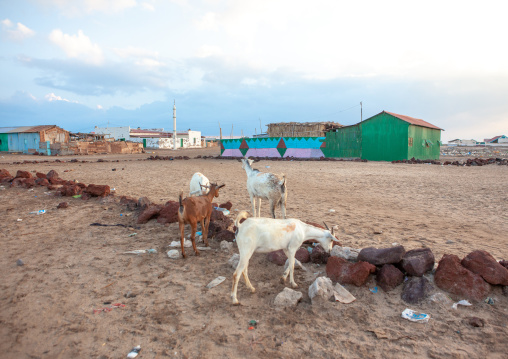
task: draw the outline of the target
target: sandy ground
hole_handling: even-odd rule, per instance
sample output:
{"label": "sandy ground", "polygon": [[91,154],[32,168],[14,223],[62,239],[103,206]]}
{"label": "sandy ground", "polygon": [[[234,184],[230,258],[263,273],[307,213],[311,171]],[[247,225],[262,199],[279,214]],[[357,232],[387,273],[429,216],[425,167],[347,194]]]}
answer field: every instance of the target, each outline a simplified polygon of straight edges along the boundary
{"label": "sandy ground", "polygon": [[[120,196],[148,197],[157,204],[176,199],[180,189],[186,190],[193,172],[202,171],[209,179],[227,184],[217,202],[232,201],[235,210],[250,210],[245,174],[238,161],[207,159],[168,161],[145,161],[150,154],[58,157],[90,161],[86,163],[49,163],[12,165],[14,161],[55,159],[51,158],[3,154],[0,166],[15,174],[17,170],[47,172],[54,168],[62,178],[86,183],[107,184],[116,189],[116,196],[86,201],[47,195],[44,188],[27,189],[13,188],[0,189],[0,267],[2,271],[0,294],[0,358],[123,358],[136,345],[141,344],[140,358],[408,358],[506,358],[508,350],[508,297],[503,296],[500,286],[492,289],[495,305],[481,303],[453,310],[449,304],[426,302],[420,305],[408,305],[400,298],[401,286],[387,293],[380,289],[375,295],[368,289],[376,286],[374,277],[363,287],[345,286],[358,299],[349,305],[332,302],[311,305],[307,289],[315,278],[324,273],[324,266],[308,264],[310,272],[296,271],[295,279],[304,297],[296,308],[278,311],[273,306],[274,297],[285,288],[279,279],[283,269],[267,261],[266,255],[256,253],[250,263],[249,276],[258,293],[251,294],[241,280],[238,293],[242,306],[231,306],[229,295],[233,269],[226,263],[233,253],[220,251],[218,241],[211,240],[212,251],[202,251],[198,258],[189,250],[187,259],[170,260],[165,254],[171,241],[178,239],[177,225],[163,226],[153,221],[143,225],[135,225],[136,215],[117,203]],[[370,246],[387,247],[399,242],[407,249],[430,247],[438,260],[446,253],[462,257],[476,249],[485,249],[498,259],[508,259],[508,167],[492,165],[477,167],[341,162],[284,162],[262,161],[254,165],[260,170],[286,174],[288,185],[288,216],[319,223],[324,222],[339,225],[339,237],[343,245],[358,248]],[[427,324],[409,322],[400,316],[407,307],[432,315]],[[219,148],[179,151],[178,155],[218,155]],[[125,250],[156,248],[157,254],[125,255]],[[486,324],[480,329],[465,323],[472,315],[484,319]],[[228,280],[214,288],[206,290],[205,285],[218,276],[225,276]],[[109,307],[108,302],[126,305],[107,312],[93,313],[94,309]],[[93,222],[128,225],[124,227],[92,227]],[[67,200],[70,208],[57,210],[56,205]],[[257,329],[248,330],[249,320],[258,320]],[[38,209],[47,209],[44,215],[28,214]],[[268,216],[268,205],[265,201],[261,213]],[[156,151],[160,155],[172,155],[172,151]],[[100,158],[118,162],[96,162]],[[25,266],[15,265],[20,258]]]}

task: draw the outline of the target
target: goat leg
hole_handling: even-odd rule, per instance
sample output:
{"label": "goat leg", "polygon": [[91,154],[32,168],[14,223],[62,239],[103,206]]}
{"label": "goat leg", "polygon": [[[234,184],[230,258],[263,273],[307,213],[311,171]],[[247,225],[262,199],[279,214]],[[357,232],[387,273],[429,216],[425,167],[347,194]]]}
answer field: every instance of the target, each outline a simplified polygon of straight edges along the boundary
{"label": "goat leg", "polygon": [[184,224],[180,222],[179,221],[179,225],[181,234],[181,246],[182,254],[183,258],[186,258],[185,250],[184,249],[184,239],[185,241],[184,234]]}

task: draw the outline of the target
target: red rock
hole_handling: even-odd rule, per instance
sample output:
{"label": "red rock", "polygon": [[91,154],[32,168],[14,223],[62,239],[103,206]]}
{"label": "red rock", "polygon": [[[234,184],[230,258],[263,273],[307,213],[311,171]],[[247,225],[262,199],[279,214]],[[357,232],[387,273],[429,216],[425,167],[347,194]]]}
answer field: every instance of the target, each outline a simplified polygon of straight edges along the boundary
{"label": "red rock", "polygon": [[161,209],[162,211],[162,206],[153,204],[142,211],[138,217],[137,222],[138,224],[142,224],[146,223],[150,220],[159,216]]}
{"label": "red rock", "polygon": [[394,264],[400,262],[405,254],[405,250],[403,246],[393,246],[395,247],[384,248],[380,249],[372,247],[365,248],[361,250],[358,256],[358,261],[363,261],[368,262],[375,265]]}
{"label": "red rock", "polygon": [[159,217],[157,218],[157,222],[163,224],[170,223],[174,223],[178,222],[178,218],[179,202],[173,201],[168,201],[162,209],[161,209]]}
{"label": "red rock", "polygon": [[496,261],[494,257],[484,250],[477,250],[468,254],[461,262],[462,265],[474,273],[479,275],[487,282],[494,285],[508,285],[508,269],[506,268]]}
{"label": "red rock", "polygon": [[481,301],[487,296],[490,291],[490,287],[488,283],[484,281],[482,277],[472,272],[461,265],[460,260],[456,255],[445,254],[439,262],[434,278],[436,284],[439,288],[464,298],[476,301]]}
{"label": "red rock", "polygon": [[151,203],[151,201],[146,197],[142,197],[138,199],[138,208],[142,210],[146,209]]}
{"label": "red rock", "polygon": [[49,181],[45,178],[40,178],[40,177],[35,180],[36,185],[41,186],[46,186],[46,188],[49,184]]}
{"label": "red rock", "polygon": [[49,184],[51,185],[47,185],[47,189],[51,191],[51,190],[55,190],[59,188],[58,186],[53,185]]}
{"label": "red rock", "polygon": [[375,272],[376,268],[374,265],[366,262],[361,262],[351,263],[342,258],[332,256],[328,260],[326,267],[326,271],[327,275],[332,281],[341,283],[342,284],[353,284],[357,286],[360,286],[366,283],[370,274]]}
{"label": "red rock", "polygon": [[330,256],[330,254],[326,252],[322,246],[320,245],[316,245],[318,246],[313,247],[312,251],[310,254],[310,259],[312,263],[322,264],[326,264]]}
{"label": "red rock", "polygon": [[30,172],[26,171],[18,170],[16,174],[15,178],[33,178],[32,174]]}
{"label": "red rock", "polygon": [[401,297],[404,301],[410,304],[417,304],[424,300],[428,298],[434,289],[434,288],[430,283],[425,277],[412,277],[404,283],[403,293],[402,291]]}
{"label": "red rock", "polygon": [[58,173],[54,170],[50,170],[47,174],[46,177],[49,181],[52,178],[59,178],[59,177]]}
{"label": "red rock", "polygon": [[53,185],[64,185],[66,182],[66,180],[56,177],[51,177],[47,180]]}
{"label": "red rock", "polygon": [[107,185],[101,185],[89,184],[86,190],[86,192],[90,194],[93,197],[104,197],[110,194],[110,187]]}
{"label": "red rock", "polygon": [[138,201],[132,197],[126,196],[121,196],[119,204],[126,205],[126,206],[128,210],[133,211],[137,209],[138,205]]}
{"label": "red rock", "polygon": [[385,264],[379,271],[376,277],[376,281],[383,290],[387,292],[392,290],[404,282],[404,274],[398,269],[394,266],[390,264]]}
{"label": "red rock", "polygon": [[0,169],[0,178],[10,178],[12,177],[10,173],[5,169]]}
{"label": "red rock", "polygon": [[306,263],[310,262],[310,254],[307,248],[301,247],[303,248],[298,249],[296,253],[295,254],[295,258],[302,263]]}
{"label": "red rock", "polygon": [[60,192],[62,196],[72,196],[76,195],[81,194],[82,190],[81,187],[80,187],[76,185],[65,185],[59,189],[59,193]]}
{"label": "red rock", "polygon": [[27,188],[31,188],[35,186],[36,185],[35,178],[31,177],[32,178],[25,178],[24,180],[23,187]]}
{"label": "red rock", "polygon": [[508,261],[506,260],[503,260],[499,261],[499,264],[508,269]]}
{"label": "red rock", "polygon": [[82,193],[81,199],[84,200],[89,200],[91,197],[91,195],[85,191],[83,192]]}
{"label": "red rock", "polygon": [[57,208],[60,209],[64,208],[68,208],[68,203],[66,202],[62,202],[58,204]]}
{"label": "red rock", "polygon": [[220,241],[225,240],[232,243],[235,238],[235,233],[231,231],[227,230],[222,230],[216,234],[214,238],[215,240]]}
{"label": "red rock", "polygon": [[267,259],[271,262],[276,264],[279,266],[283,266],[285,263],[287,259],[287,257],[282,249],[280,250],[274,251],[267,254]]}
{"label": "red rock", "polygon": [[435,262],[435,258],[430,248],[421,248],[407,251],[403,258],[401,263],[402,267],[409,275],[414,276],[423,276],[424,273],[433,269]]}
{"label": "red rock", "polygon": [[47,179],[47,178],[46,174],[45,174],[38,172],[37,171],[36,176],[37,178],[46,179]]}
{"label": "red rock", "polygon": [[24,185],[25,179],[26,178],[14,178],[11,182],[10,187],[22,187]]}
{"label": "red rock", "polygon": [[219,205],[220,208],[224,208],[228,210],[229,211],[230,211],[232,207],[232,203],[230,201],[226,201],[228,202]]}

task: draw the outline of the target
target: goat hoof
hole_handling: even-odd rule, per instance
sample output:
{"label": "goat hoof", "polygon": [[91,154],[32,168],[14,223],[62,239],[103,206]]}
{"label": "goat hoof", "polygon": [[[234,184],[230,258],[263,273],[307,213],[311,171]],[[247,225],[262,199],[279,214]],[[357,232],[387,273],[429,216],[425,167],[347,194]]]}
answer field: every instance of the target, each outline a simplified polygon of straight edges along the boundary
{"label": "goat hoof", "polygon": [[295,283],[293,283],[292,286],[292,288],[298,288],[298,285]]}
{"label": "goat hoof", "polygon": [[251,293],[255,293],[256,291],[256,290],[253,286],[251,289]]}
{"label": "goat hoof", "polygon": [[240,305],[239,301],[237,300],[233,300],[232,304],[236,306]]}
{"label": "goat hoof", "polygon": [[200,252],[196,252],[195,256],[196,254],[196,256],[200,256]]}
{"label": "goat hoof", "polygon": [[285,285],[286,279],[285,277],[281,277],[280,280],[280,281],[283,285],[284,283]]}

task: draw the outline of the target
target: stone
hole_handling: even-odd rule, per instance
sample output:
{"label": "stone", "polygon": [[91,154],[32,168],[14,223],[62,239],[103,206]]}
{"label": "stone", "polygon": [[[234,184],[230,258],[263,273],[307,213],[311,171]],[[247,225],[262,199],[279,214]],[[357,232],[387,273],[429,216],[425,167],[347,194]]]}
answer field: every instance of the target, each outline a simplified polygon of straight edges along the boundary
{"label": "stone", "polygon": [[61,194],[63,196],[72,196],[76,195],[81,194],[82,190],[83,189],[79,186],[75,185],[65,185],[58,190]]}
{"label": "stone", "polygon": [[316,245],[318,246],[313,247],[312,251],[310,254],[310,259],[312,263],[321,264],[326,264],[330,255],[331,254],[327,253],[321,245]]}
{"label": "stone", "polygon": [[494,257],[484,250],[475,250],[467,255],[461,262],[462,266],[479,275],[487,282],[494,285],[508,285],[508,269],[506,268],[496,261]]}
{"label": "stone", "polygon": [[36,172],[36,177],[39,178],[43,179],[47,179],[47,178],[46,174],[40,173],[41,172]]}
{"label": "stone", "polygon": [[46,187],[50,185],[49,181],[45,178],[37,178],[35,181],[36,185],[41,186],[46,186]]}
{"label": "stone", "polygon": [[405,282],[401,296],[404,301],[410,304],[417,304],[428,298],[431,294],[434,288],[430,283],[425,277],[412,277]]}
{"label": "stone", "polygon": [[234,269],[236,269],[238,265],[240,259],[240,255],[237,253],[236,253],[228,260],[228,264]]}
{"label": "stone", "polygon": [[422,248],[411,250],[406,252],[402,260],[401,266],[408,275],[415,276],[423,276],[423,274],[433,269],[435,262],[435,258],[430,248]]}
{"label": "stone", "polygon": [[219,241],[224,241],[233,242],[235,238],[235,233],[226,229],[222,230],[215,235],[214,238]]}
{"label": "stone", "polygon": [[281,309],[291,307],[295,307],[304,295],[301,292],[285,287],[282,292],[279,293],[276,297],[274,301],[274,304],[277,308]]}
{"label": "stone", "polygon": [[295,254],[295,258],[302,263],[306,263],[310,262],[310,254],[306,248],[302,247],[298,249]]}
{"label": "stone", "polygon": [[24,266],[24,262],[20,259],[19,258],[16,262],[16,265],[19,266]]}
{"label": "stone", "polygon": [[136,294],[129,290],[124,296],[126,298],[133,298],[137,296]]}
{"label": "stone", "polygon": [[16,174],[15,178],[33,178],[32,174],[30,172],[26,171],[18,170]]}
{"label": "stone", "polygon": [[69,207],[67,206],[69,206],[67,202],[62,202],[57,205],[57,209],[64,209]]}
{"label": "stone", "polygon": [[104,197],[109,195],[110,193],[110,187],[107,185],[101,185],[89,184],[86,190],[86,192],[90,194],[93,197]]}
{"label": "stone", "polygon": [[337,282],[333,288],[335,301],[338,301],[344,304],[348,304],[356,300],[356,298],[345,288]]}
{"label": "stone", "polygon": [[14,178],[11,183],[10,186],[11,187],[20,187],[24,186],[25,178]]}
{"label": "stone", "polygon": [[444,306],[451,307],[453,303],[453,301],[445,294],[441,292],[438,292],[430,296],[429,300],[434,303],[443,304]]}
{"label": "stone", "polygon": [[163,206],[159,205],[152,204],[147,208],[140,213],[137,220],[137,224],[142,224],[146,223],[150,220],[158,217]]}
{"label": "stone", "polygon": [[434,277],[435,284],[440,288],[444,290],[470,300],[477,301],[481,301],[487,296],[490,291],[490,285],[479,275],[472,272],[461,265],[460,260],[456,255],[444,254],[442,258],[439,262]]}
{"label": "stone", "polygon": [[348,247],[342,247],[337,245],[333,247],[330,253],[331,256],[340,257],[338,258],[343,258],[349,261],[357,261],[360,250]]}
{"label": "stone", "polygon": [[365,248],[361,250],[358,256],[358,261],[362,261],[370,263],[374,265],[394,264],[399,263],[402,259],[405,253],[404,247],[399,245],[387,248],[382,248],[380,249],[372,247]]}
{"label": "stone", "polygon": [[499,264],[508,269],[508,261],[506,260],[503,260],[499,261]]}
{"label": "stone", "polygon": [[231,211],[232,205],[233,204],[229,201],[226,201],[228,202],[219,205],[218,207],[227,209],[227,210]]}
{"label": "stone", "polygon": [[146,197],[140,197],[138,200],[138,208],[142,210],[146,209],[149,205],[150,207],[151,201]]}
{"label": "stone", "polygon": [[502,288],[502,292],[504,296],[508,296],[508,286],[503,286]]}
{"label": "stone", "polygon": [[36,184],[36,179],[32,177],[33,178],[24,178],[23,181],[23,187],[27,188],[31,188],[35,186]]}
{"label": "stone", "polygon": [[49,180],[53,178],[59,178],[59,174],[54,170],[50,170],[46,175],[46,178]]}
{"label": "stone", "polygon": [[128,210],[132,211],[136,210],[138,206],[138,202],[135,198],[127,196],[121,196],[120,201],[119,203],[126,206]]}
{"label": "stone", "polygon": [[12,178],[11,174],[5,169],[0,169],[0,178]]}
{"label": "stone", "polygon": [[224,240],[220,242],[220,249],[224,251],[229,251],[233,250],[233,243],[225,240]]}
{"label": "stone", "polygon": [[267,254],[267,259],[271,262],[277,264],[278,266],[282,266],[286,263],[287,257],[282,249],[280,250],[274,251]]}
{"label": "stone", "polygon": [[351,263],[342,258],[336,257],[330,257],[326,266],[326,271],[327,275],[332,281],[341,283],[342,284],[353,284],[357,286],[360,286],[366,283],[370,274],[376,272],[376,267],[370,263],[362,262]]}
{"label": "stone", "polygon": [[376,282],[385,292],[389,292],[395,288],[399,285],[403,283],[404,279],[404,274],[397,268],[391,264],[385,264],[379,271],[376,276]]}
{"label": "stone", "polygon": [[157,219],[157,222],[161,224],[174,223],[178,222],[178,218],[179,202],[173,201],[168,201],[160,211],[159,215]]}
{"label": "stone", "polygon": [[313,305],[315,301],[321,300],[328,301],[333,294],[333,285],[331,279],[326,277],[319,277],[310,285],[308,293]]}
{"label": "stone", "polygon": [[176,259],[180,258],[180,254],[179,251],[174,249],[175,250],[171,250],[167,252],[167,256],[172,259]]}

